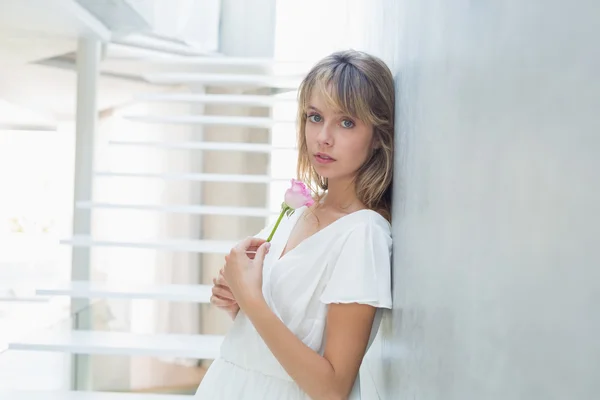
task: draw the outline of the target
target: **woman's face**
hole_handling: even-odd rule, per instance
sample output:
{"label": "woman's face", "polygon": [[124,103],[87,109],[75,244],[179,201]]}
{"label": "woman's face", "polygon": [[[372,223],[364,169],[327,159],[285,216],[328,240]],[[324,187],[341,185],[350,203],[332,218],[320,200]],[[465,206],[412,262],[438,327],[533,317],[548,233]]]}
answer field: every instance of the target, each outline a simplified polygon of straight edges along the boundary
{"label": "woman's face", "polygon": [[321,177],[330,179],[329,181],[354,177],[359,168],[364,164],[371,153],[373,145],[373,129],[372,125],[340,113],[337,109],[330,107],[320,92],[315,90],[309,99],[305,129],[305,135],[309,158],[316,171]]}

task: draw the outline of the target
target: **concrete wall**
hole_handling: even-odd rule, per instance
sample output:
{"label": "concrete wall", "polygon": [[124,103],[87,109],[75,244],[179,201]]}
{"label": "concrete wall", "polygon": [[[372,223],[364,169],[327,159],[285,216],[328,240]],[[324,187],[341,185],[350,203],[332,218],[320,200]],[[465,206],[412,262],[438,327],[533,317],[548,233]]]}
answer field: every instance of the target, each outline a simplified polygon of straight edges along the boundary
{"label": "concrete wall", "polygon": [[390,59],[394,66],[398,91],[397,170],[394,227],[395,248],[393,317],[384,322],[381,399],[596,399],[600,394],[600,341],[600,315],[596,308],[600,301],[599,205],[600,201],[600,125],[597,112],[600,106],[600,53],[597,48],[600,8],[594,1],[579,0],[566,4],[555,0],[483,2],[429,0],[418,2],[390,0],[379,2],[380,16],[367,33],[372,47]]}

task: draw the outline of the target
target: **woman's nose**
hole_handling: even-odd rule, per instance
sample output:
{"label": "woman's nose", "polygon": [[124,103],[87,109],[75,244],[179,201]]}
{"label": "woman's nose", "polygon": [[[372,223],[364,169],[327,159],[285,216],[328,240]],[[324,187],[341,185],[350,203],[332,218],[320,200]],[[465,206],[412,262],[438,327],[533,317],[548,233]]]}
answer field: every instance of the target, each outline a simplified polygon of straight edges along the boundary
{"label": "woman's nose", "polygon": [[328,145],[328,146],[332,144],[332,127],[327,124],[323,124],[320,129],[318,134],[317,139],[320,145]]}

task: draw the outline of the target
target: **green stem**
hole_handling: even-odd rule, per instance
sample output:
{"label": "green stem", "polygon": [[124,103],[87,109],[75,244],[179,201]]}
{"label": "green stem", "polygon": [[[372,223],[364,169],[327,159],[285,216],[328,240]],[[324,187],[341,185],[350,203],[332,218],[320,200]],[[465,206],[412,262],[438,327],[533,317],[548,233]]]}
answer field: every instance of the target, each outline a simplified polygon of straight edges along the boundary
{"label": "green stem", "polygon": [[278,219],[272,231],[266,241],[269,242],[270,242],[281,221],[287,209],[286,207],[282,207],[282,210]]}

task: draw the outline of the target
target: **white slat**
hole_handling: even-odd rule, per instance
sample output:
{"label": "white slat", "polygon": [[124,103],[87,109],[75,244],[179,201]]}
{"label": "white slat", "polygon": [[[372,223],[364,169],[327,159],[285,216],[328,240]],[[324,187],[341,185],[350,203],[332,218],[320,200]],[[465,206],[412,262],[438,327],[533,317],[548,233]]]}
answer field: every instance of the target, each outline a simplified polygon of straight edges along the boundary
{"label": "white slat", "polygon": [[183,42],[178,42],[171,40],[167,40],[145,34],[133,33],[121,38],[113,38],[111,43],[108,47],[109,56],[113,57],[113,50],[124,47],[128,50],[134,49],[141,50],[146,50],[146,54],[153,54],[155,51],[157,55],[173,55],[183,57],[192,56],[197,57],[205,56],[207,52],[199,50],[188,44]]}
{"label": "white slat", "polygon": [[[182,53],[180,50],[175,53],[164,51],[171,51],[174,49],[157,49],[153,46],[149,48],[147,47],[138,47],[134,45],[114,43],[114,37],[106,49],[106,57],[102,64],[103,70],[114,70],[118,71],[127,70],[133,64],[139,72],[140,64],[145,62],[152,63],[159,60],[180,59],[185,59],[189,57],[197,57],[200,53],[195,53],[191,54],[186,52]],[[209,55],[209,53],[200,55],[201,56]]]}
{"label": "white slat", "polygon": [[200,150],[223,151],[235,151],[259,153],[270,153],[277,150],[296,150],[296,147],[282,146],[274,146],[266,144],[261,144],[237,142],[160,142],[138,141],[109,141],[109,145],[122,146],[127,146],[146,147],[162,149],[177,150]]}
{"label": "white slat", "polygon": [[236,57],[221,55],[216,55],[212,56],[204,56],[196,57],[192,56],[180,57],[174,57],[148,58],[143,61],[157,64],[170,65],[175,64],[201,66],[246,67],[267,67],[282,66],[300,68],[307,70],[311,67],[311,63],[291,60],[275,60],[271,58],[247,57]]}
{"label": "white slat", "polygon": [[[230,67],[253,68],[265,68],[269,71],[279,67],[306,74],[313,64],[304,61],[292,60],[276,60],[272,58],[248,57],[235,57],[213,52],[196,55],[184,55],[173,53],[170,54],[163,51],[148,50],[142,54],[141,48],[136,48],[129,45],[124,45],[118,44],[113,41],[108,45],[107,52],[107,59],[103,61],[112,67],[118,69],[126,68],[131,66],[140,68],[140,62],[169,67],[178,66],[194,67],[198,68],[205,67]],[[133,50],[139,50],[143,57],[134,57],[130,55]]]}
{"label": "white slat", "polygon": [[301,79],[299,78],[282,77],[265,75],[218,74],[190,73],[152,73],[143,75],[142,78],[151,83],[160,84],[177,84],[194,83],[208,85],[239,85],[260,86],[287,89],[298,89]]}
{"label": "white slat", "polygon": [[220,182],[251,183],[270,183],[276,181],[285,181],[289,179],[276,178],[266,175],[229,174],[177,173],[139,173],[117,172],[106,172],[103,171],[94,173],[98,177],[119,177],[142,178],[148,178],[168,180],[187,181]]}
{"label": "white slat", "polygon": [[0,130],[17,131],[52,131],[52,132],[57,130],[57,126],[52,124],[45,124],[23,123],[18,123],[0,122]]}
{"label": "white slat", "polygon": [[144,299],[200,303],[210,303],[211,289],[211,285],[193,285],[175,284],[153,285],[139,285],[120,283],[90,282],[86,281],[71,281],[69,282],[57,283],[50,286],[40,287],[36,290],[37,294],[43,296],[68,296],[74,298],[110,298],[133,299]]}
{"label": "white slat", "polygon": [[235,246],[236,242],[232,241],[201,240],[177,240],[167,239],[154,241],[144,242],[116,241],[102,240],[95,240],[88,236],[80,235],[74,235],[71,239],[61,240],[60,244],[70,245],[76,247],[119,247],[162,250],[167,251],[174,251],[198,253],[204,253],[227,254]]}
{"label": "white slat", "polygon": [[[46,303],[50,301],[50,299],[46,297],[36,296],[35,289],[36,282],[32,278],[28,279],[24,278],[20,279],[12,279],[4,277],[0,281],[0,302],[27,303]],[[18,266],[19,264],[15,265],[10,263],[0,264],[0,271],[4,267],[13,268]]]}
{"label": "white slat", "polygon": [[277,103],[293,102],[298,101],[294,98],[286,98],[263,95],[234,95],[212,94],[182,93],[159,93],[157,94],[144,94],[136,96],[135,100],[142,102],[181,102],[211,104],[244,105],[258,107],[271,107]]}
{"label": "white slat", "polygon": [[223,337],[215,335],[152,334],[148,335],[119,332],[83,331],[43,331],[26,339],[11,341],[8,345],[9,350],[45,351],[62,352],[74,354],[99,354],[168,357],[176,357],[202,359],[214,359],[218,356]]}
{"label": "white slat", "polygon": [[31,303],[45,303],[49,301],[49,299],[44,297],[32,296],[18,296],[0,295],[0,302]]}
{"label": "white slat", "polygon": [[0,391],[0,399],[5,400],[192,400],[194,396],[183,395],[161,394],[137,393],[94,392],[88,391]]}
{"label": "white slat", "polygon": [[125,209],[162,212],[171,213],[180,213],[198,215],[224,215],[235,216],[258,217],[268,217],[278,213],[267,209],[247,207],[232,207],[214,206],[192,205],[162,205],[140,204],[125,204],[113,203],[91,202],[77,202],[76,207],[80,209]]}
{"label": "white slat", "polygon": [[195,124],[210,125],[248,127],[269,129],[278,124],[290,124],[294,122],[290,121],[276,121],[270,118],[260,117],[223,116],[191,115],[169,116],[141,115],[126,115],[122,117],[132,121],[138,122],[160,124]]}

